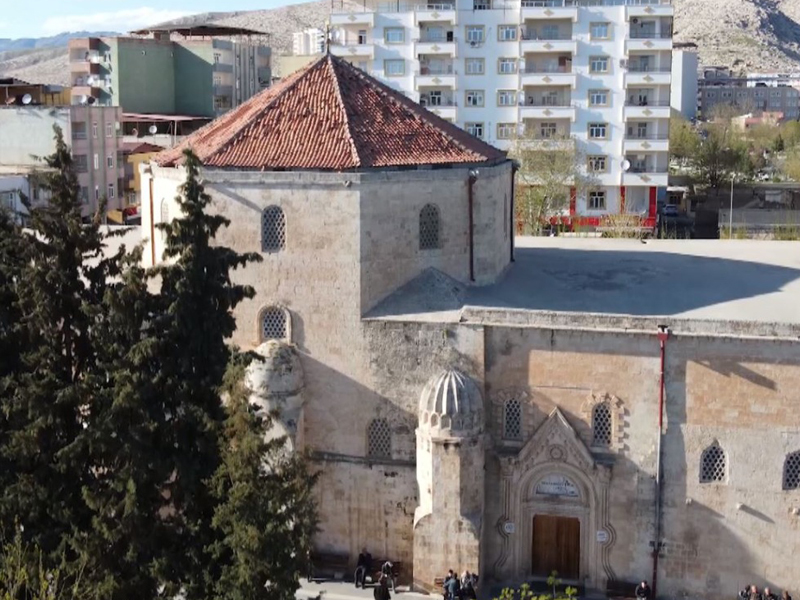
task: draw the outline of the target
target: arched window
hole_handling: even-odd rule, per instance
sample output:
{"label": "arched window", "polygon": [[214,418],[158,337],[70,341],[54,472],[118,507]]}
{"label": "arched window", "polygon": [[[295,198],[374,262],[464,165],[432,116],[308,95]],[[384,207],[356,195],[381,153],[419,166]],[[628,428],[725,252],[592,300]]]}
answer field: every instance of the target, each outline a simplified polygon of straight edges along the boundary
{"label": "arched window", "polygon": [[595,405],[592,410],[592,423],[593,437],[592,445],[603,447],[610,447],[612,440],[612,415],[610,406],[608,401],[604,401]]}
{"label": "arched window", "polygon": [[440,249],[440,219],[439,210],[437,206],[433,204],[427,204],[421,209],[419,217],[419,250]]}
{"label": "arched window", "polygon": [[391,431],[388,422],[384,419],[373,419],[368,426],[367,453],[369,457],[378,458],[391,458]]}
{"label": "arched window", "polygon": [[260,316],[261,338],[262,342],[275,339],[280,340],[284,340],[288,338],[288,324],[287,311],[280,307],[273,306],[263,310]]}
{"label": "arched window", "polygon": [[285,248],[286,236],[286,222],[284,213],[280,207],[272,205],[263,210],[261,223],[262,235],[262,252],[277,252]]}
{"label": "arched window", "polygon": [[[160,207],[160,223],[165,224],[169,222],[169,207],[167,199],[162,199]],[[166,238],[167,232],[162,228],[161,233],[162,240]]]}
{"label": "arched window", "polygon": [[724,482],[726,478],[726,457],[724,451],[716,441],[704,450],[701,457],[700,472],[700,483]]}
{"label": "arched window", "polygon": [[795,452],[788,454],[785,459],[783,473],[783,490],[795,490],[800,489],[800,451],[795,451]]}
{"label": "arched window", "polygon": [[503,426],[503,438],[509,440],[520,440],[522,437],[522,406],[519,399],[511,398],[504,403]]}

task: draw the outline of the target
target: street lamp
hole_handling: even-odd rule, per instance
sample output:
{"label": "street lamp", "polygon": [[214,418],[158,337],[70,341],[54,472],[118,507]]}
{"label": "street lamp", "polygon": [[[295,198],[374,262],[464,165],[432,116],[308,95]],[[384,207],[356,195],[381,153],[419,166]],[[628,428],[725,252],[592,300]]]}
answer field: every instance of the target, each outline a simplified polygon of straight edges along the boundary
{"label": "street lamp", "polygon": [[735,173],[731,173],[731,187],[730,200],[729,223],[729,240],[732,239],[732,219],[733,209],[734,189]]}

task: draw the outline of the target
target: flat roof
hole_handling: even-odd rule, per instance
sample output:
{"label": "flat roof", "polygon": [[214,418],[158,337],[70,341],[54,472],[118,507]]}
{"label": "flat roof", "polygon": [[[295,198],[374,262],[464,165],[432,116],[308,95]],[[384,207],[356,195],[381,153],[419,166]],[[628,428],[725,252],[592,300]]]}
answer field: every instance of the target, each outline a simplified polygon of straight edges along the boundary
{"label": "flat roof", "polygon": [[147,35],[155,33],[176,33],[185,37],[205,36],[209,37],[258,35],[263,36],[269,35],[269,33],[246,28],[212,24],[208,25],[199,25],[191,26],[181,25],[171,26],[167,25],[157,26],[129,32],[135,35]]}
{"label": "flat roof", "polygon": [[212,118],[203,116],[181,115],[172,115],[152,113],[123,113],[122,118],[122,122],[175,122],[198,121],[211,121]]}
{"label": "flat roof", "polygon": [[[512,320],[519,322],[519,311],[545,314],[594,315],[659,318],[669,323],[670,319],[722,321],[711,329],[714,333],[741,332],[748,328],[733,326],[734,322],[753,323],[752,331],[783,331],[787,328],[759,328],[758,324],[790,325],[800,333],[800,295],[800,242],[745,240],[652,240],[648,241],[561,237],[517,237],[515,260],[499,283],[482,287],[453,287],[454,282],[442,274],[425,273],[390,296],[367,316],[396,320],[469,321],[469,314],[482,314],[484,321],[502,322],[501,311],[516,312]],[[528,316],[525,321],[533,325],[537,319]],[[493,318],[486,317],[487,311],[496,311]]]}

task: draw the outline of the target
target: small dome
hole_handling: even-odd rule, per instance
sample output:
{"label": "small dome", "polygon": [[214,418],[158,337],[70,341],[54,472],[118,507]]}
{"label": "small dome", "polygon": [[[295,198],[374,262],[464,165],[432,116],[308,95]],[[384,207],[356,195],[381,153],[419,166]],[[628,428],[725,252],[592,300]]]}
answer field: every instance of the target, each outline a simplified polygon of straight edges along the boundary
{"label": "small dome", "polygon": [[285,397],[299,394],[304,385],[304,376],[299,357],[292,346],[282,341],[276,340],[270,340],[260,345],[255,351],[264,360],[253,360],[247,368],[246,379],[246,385],[255,394],[264,398],[273,397]]}
{"label": "small dome", "polygon": [[473,380],[469,377],[456,370],[448,369],[430,379],[423,390],[420,401],[419,412],[420,426],[429,428],[433,430],[448,431],[452,433],[473,431],[481,428],[483,424],[483,402],[479,389]]}

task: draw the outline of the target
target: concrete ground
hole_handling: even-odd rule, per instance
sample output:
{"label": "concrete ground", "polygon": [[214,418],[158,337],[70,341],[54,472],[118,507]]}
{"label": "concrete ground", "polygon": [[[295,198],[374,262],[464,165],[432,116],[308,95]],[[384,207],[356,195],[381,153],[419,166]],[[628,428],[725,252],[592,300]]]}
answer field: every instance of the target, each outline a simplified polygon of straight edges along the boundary
{"label": "concrete ground", "polygon": [[[373,599],[373,587],[369,585],[366,589],[356,588],[352,582],[334,581],[317,581],[309,582],[301,579],[301,587],[296,594],[297,600],[358,600]],[[408,591],[407,587],[399,586],[397,592],[392,594],[392,599],[397,598],[401,600],[441,600],[441,595],[429,595]]]}

